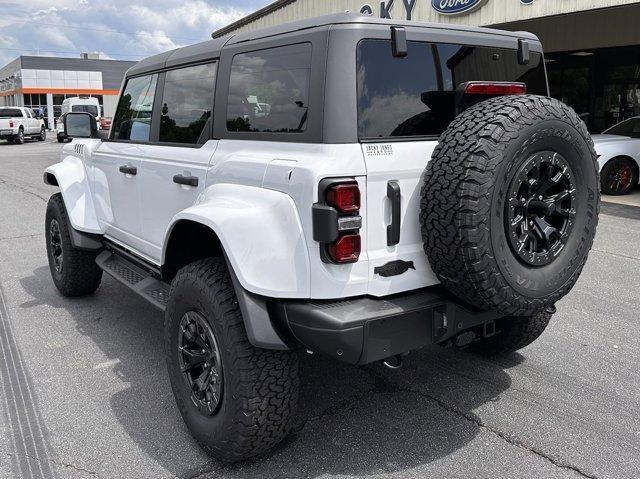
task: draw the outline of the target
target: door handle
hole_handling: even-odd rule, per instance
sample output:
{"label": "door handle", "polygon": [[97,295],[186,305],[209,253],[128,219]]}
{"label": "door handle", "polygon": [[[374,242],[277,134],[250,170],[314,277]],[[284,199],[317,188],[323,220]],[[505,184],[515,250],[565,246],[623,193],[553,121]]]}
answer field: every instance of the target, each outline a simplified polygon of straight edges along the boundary
{"label": "door handle", "polygon": [[135,175],[137,174],[137,167],[131,166],[123,165],[119,167],[119,171],[124,174]]}
{"label": "door handle", "polygon": [[185,185],[195,187],[199,186],[198,185],[198,177],[192,176],[185,176],[181,174],[173,176],[173,182],[181,185]]}
{"label": "door handle", "polygon": [[391,209],[392,217],[391,224],[387,226],[387,242],[388,246],[392,246],[398,244],[400,240],[401,193],[399,183],[395,180],[390,180],[387,185],[387,196],[391,201]]}

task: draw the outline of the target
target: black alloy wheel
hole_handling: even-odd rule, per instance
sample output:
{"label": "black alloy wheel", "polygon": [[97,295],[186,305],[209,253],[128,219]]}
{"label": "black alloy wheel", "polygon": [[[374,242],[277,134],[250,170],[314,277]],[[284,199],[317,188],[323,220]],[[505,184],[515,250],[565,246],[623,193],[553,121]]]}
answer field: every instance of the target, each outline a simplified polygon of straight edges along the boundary
{"label": "black alloy wheel", "polygon": [[192,402],[200,412],[206,416],[214,415],[220,407],[223,389],[222,365],[218,345],[213,332],[207,321],[199,312],[189,311],[181,318],[178,346],[179,364],[190,393]]}
{"label": "black alloy wheel", "polygon": [[62,274],[64,266],[63,250],[62,245],[62,241],[60,229],[60,225],[56,219],[52,219],[49,226],[50,232],[50,250],[53,263],[56,272],[60,275]]}
{"label": "black alloy wheel", "polygon": [[521,262],[533,266],[541,266],[549,264],[557,257],[565,246],[574,225],[576,193],[575,179],[569,163],[559,154],[551,151],[543,151],[537,153],[523,163],[515,175],[510,185],[506,207],[505,226],[512,250]]}

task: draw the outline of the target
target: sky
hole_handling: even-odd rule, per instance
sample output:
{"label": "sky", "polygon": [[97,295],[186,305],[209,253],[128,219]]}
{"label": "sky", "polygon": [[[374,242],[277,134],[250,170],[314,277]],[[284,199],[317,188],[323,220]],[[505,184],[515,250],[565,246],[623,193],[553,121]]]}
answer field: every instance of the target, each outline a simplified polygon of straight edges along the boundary
{"label": "sky", "polygon": [[0,0],[2,14],[0,18],[0,68],[20,55],[36,55],[78,57],[81,52],[99,52],[102,58],[129,60],[138,60],[157,53],[209,39],[212,32],[268,4],[273,0],[40,0],[23,0],[16,2],[9,0]]}

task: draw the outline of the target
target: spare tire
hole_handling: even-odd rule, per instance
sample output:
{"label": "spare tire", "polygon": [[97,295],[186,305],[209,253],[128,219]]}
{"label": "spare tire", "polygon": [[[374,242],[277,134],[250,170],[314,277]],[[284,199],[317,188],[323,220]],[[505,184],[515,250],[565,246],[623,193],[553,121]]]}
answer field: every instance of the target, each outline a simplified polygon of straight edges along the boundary
{"label": "spare tire", "polygon": [[421,196],[420,219],[424,248],[432,268],[442,284],[463,301],[479,308],[507,315],[530,315],[551,307],[573,287],[586,261],[596,230],[600,202],[596,153],[585,125],[571,108],[552,98],[529,95],[495,97],[475,105],[457,116],[442,135],[425,172]]}

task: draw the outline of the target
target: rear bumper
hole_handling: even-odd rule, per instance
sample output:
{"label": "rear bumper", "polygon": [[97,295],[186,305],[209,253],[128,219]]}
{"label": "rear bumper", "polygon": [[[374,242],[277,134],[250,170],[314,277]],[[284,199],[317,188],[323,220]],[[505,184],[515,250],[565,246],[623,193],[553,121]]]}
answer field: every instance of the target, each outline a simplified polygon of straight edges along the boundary
{"label": "rear bumper", "polygon": [[310,350],[323,353],[342,361],[353,364],[365,364],[408,352],[431,343],[443,343],[464,331],[483,326],[500,317],[497,313],[476,310],[457,301],[440,286],[436,286],[385,298],[364,297],[346,300],[314,301],[282,301],[270,303],[270,317],[284,327],[301,343]]}
{"label": "rear bumper", "polygon": [[12,130],[0,130],[0,139],[10,139],[14,137],[17,133],[17,129],[15,132]]}

